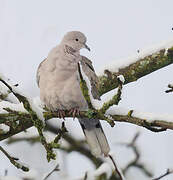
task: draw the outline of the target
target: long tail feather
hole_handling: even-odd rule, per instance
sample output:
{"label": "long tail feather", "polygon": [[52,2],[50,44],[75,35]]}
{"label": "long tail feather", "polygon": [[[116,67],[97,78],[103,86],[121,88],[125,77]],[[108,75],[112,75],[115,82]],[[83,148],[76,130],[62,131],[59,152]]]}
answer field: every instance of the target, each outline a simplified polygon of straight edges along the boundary
{"label": "long tail feather", "polygon": [[86,138],[88,144],[91,150],[91,152],[94,156],[98,157],[102,155],[103,153],[107,157],[110,150],[110,148],[105,135],[101,125],[99,121],[100,120],[94,119],[79,119],[79,121],[80,123]]}

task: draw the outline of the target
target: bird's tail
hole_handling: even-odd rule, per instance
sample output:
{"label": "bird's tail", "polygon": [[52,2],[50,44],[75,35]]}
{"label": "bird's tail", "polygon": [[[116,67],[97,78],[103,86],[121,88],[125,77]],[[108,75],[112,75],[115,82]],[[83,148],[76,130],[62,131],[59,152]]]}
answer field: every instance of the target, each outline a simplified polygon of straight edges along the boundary
{"label": "bird's tail", "polygon": [[86,140],[91,150],[91,152],[94,156],[98,157],[104,154],[104,156],[108,156],[108,154],[110,150],[109,143],[108,145],[107,139],[105,135],[101,125],[99,121],[100,120],[95,119],[91,119],[83,118],[84,119],[79,119],[79,121],[80,123],[86,138]]}

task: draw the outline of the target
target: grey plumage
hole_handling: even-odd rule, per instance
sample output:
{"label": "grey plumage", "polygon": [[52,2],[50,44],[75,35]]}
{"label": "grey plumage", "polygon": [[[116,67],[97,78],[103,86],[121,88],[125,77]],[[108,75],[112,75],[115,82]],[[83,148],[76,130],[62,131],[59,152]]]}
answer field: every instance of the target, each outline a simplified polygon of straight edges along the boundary
{"label": "grey plumage", "polygon": [[[80,88],[80,79],[78,71],[78,62],[80,61],[84,72],[88,77],[91,83],[93,97],[96,99],[100,99],[97,90],[98,79],[94,71],[91,61],[85,57],[80,55],[80,48],[87,48],[89,51],[89,48],[86,44],[86,38],[84,34],[78,31],[73,31],[66,34],[63,39],[61,43],[57,46],[49,53],[47,58],[39,65],[37,72],[37,82],[40,89],[40,97],[48,109],[54,111],[66,109],[71,110],[69,109],[77,108],[80,110],[87,110],[88,106]],[[91,119],[83,118],[79,120],[87,141],[90,147],[92,154],[97,157],[103,154],[107,156],[110,150],[107,140],[100,123],[98,119]]]}

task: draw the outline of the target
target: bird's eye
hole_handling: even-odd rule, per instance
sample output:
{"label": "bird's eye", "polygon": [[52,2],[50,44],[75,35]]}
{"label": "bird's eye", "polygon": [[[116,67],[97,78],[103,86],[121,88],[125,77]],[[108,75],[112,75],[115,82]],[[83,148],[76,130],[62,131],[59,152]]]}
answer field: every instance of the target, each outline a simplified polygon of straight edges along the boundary
{"label": "bird's eye", "polygon": [[77,41],[78,41],[78,39],[74,39]]}

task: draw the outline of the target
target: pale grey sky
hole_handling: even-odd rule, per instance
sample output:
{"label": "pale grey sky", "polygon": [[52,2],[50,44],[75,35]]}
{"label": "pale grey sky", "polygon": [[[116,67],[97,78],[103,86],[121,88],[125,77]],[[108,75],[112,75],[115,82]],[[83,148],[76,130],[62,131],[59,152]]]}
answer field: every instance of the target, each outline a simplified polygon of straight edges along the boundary
{"label": "pale grey sky", "polygon": [[[108,0],[110,1],[90,0],[84,1],[78,0],[74,1],[62,0],[64,1],[50,0],[28,0],[0,0],[0,72],[2,72],[16,83],[19,83],[22,88],[32,96],[38,96],[39,92],[35,80],[36,69],[39,64],[47,55],[50,49],[59,43],[64,34],[68,31],[75,30],[79,30],[85,33],[88,38],[88,44],[92,51],[90,52],[83,50],[80,52],[92,60],[97,71],[106,64],[122,57],[126,57],[132,54],[138,50],[173,37],[173,33],[172,29],[173,25],[173,13],[172,9],[173,5],[173,0],[145,0],[141,1],[137,0],[132,0],[128,1],[122,0]],[[166,113],[172,113],[172,105],[173,95],[163,93],[168,83],[172,81],[173,67],[172,65],[147,76],[136,82],[125,86],[124,91],[124,98],[120,104],[123,106],[144,111]],[[173,147],[170,140],[173,136],[171,131],[159,134],[155,134],[144,130],[140,143],[141,147],[146,150],[143,153],[146,161],[154,167],[153,171],[158,174],[173,165],[172,153]],[[107,134],[113,145],[113,139],[118,142],[127,138],[129,134],[133,135],[137,127],[122,123],[112,130],[106,125]],[[72,160],[77,162],[82,160],[80,158],[72,155]],[[77,174],[76,169],[72,174]],[[153,148],[153,142],[156,143]],[[119,156],[124,157],[121,153]],[[24,155],[22,160],[25,161]],[[118,150],[114,150],[119,154]]]}

